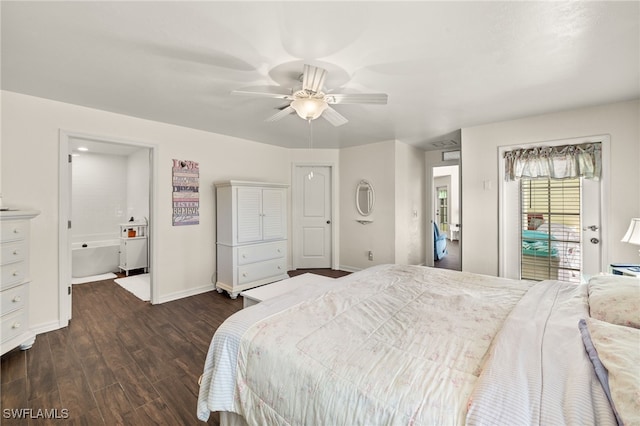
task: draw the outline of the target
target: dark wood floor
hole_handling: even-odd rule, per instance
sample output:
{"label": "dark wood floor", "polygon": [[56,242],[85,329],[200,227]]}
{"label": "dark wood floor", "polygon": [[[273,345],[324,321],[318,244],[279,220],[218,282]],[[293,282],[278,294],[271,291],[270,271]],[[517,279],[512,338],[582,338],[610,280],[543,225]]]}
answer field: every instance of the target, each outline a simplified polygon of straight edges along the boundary
{"label": "dark wood floor", "polygon": [[[1,357],[1,391],[2,425],[76,424],[81,425],[193,425],[202,424],[196,417],[198,382],[212,334],[229,315],[242,308],[242,298],[232,299],[215,291],[158,305],[141,301],[111,280],[74,286],[73,317],[69,327],[38,335],[34,346],[28,351],[13,350]],[[32,409],[31,416],[38,417],[38,410],[48,410],[62,417],[68,412],[68,420],[49,420],[41,418],[21,419],[6,418],[6,409]],[[344,276],[347,272],[326,270],[298,270],[290,272],[291,276],[309,272],[335,277]],[[218,417],[214,412],[208,424],[219,424]]]}
{"label": "dark wood floor", "polygon": [[289,271],[288,273],[290,277],[306,273],[312,273],[325,276],[334,278],[338,278],[349,274],[349,272],[342,271],[338,270],[324,269],[296,269],[298,270]]}
{"label": "dark wood floor", "polygon": [[458,240],[447,240],[447,250],[448,254],[446,256],[439,260],[434,261],[434,267],[438,268],[454,270],[461,270],[461,265],[460,244]]}

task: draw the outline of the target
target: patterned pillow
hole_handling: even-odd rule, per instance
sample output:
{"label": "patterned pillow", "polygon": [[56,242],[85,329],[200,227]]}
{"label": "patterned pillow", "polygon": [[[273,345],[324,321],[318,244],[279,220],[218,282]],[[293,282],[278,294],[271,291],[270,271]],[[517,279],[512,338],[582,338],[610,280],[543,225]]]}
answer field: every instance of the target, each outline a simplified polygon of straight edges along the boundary
{"label": "patterned pillow", "polygon": [[590,317],[610,323],[620,325],[640,328],[640,279],[633,277],[612,275],[607,277],[603,275],[591,278],[588,285]]}
{"label": "patterned pillow", "polygon": [[586,319],[588,330],[599,359],[607,370],[609,386],[615,409],[624,425],[640,425],[640,367],[640,330],[634,328],[616,325],[590,318]]}

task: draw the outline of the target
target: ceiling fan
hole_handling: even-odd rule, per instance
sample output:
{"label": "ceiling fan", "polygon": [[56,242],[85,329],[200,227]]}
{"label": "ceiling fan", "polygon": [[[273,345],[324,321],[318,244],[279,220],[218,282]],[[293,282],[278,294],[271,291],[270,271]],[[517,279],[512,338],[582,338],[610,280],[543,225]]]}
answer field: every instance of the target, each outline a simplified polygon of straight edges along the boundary
{"label": "ceiling fan", "polygon": [[349,121],[329,105],[336,104],[387,104],[388,94],[340,94],[322,91],[324,83],[328,70],[305,63],[301,77],[302,87],[288,90],[278,87],[270,88],[266,91],[259,91],[249,88],[234,90],[231,94],[266,97],[290,100],[290,104],[265,120],[270,122],[279,120],[294,112],[307,121],[313,120],[321,116],[335,126],[341,126]]}

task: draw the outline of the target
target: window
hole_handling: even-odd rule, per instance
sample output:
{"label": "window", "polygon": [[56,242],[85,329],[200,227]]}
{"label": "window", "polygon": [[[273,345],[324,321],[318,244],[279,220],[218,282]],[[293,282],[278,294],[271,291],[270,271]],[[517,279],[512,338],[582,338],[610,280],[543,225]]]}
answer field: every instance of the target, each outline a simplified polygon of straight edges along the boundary
{"label": "window", "polygon": [[443,232],[448,231],[448,224],[449,220],[448,209],[448,187],[437,187],[438,197],[438,223],[439,229]]}
{"label": "window", "polygon": [[581,178],[556,179],[550,178],[528,179],[524,178],[520,180],[521,232],[521,278],[535,280],[556,279],[580,283],[582,261],[581,254]]}

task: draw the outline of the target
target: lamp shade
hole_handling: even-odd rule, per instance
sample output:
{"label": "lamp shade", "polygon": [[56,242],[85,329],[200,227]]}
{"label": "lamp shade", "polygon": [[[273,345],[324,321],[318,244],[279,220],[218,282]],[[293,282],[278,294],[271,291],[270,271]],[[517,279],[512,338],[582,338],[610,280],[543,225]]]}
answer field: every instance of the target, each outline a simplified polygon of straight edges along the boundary
{"label": "lamp shade", "polygon": [[628,229],[621,241],[624,242],[637,245],[640,245],[640,218],[632,218]]}
{"label": "lamp shade", "polygon": [[300,117],[306,120],[312,120],[318,118],[327,107],[327,103],[323,99],[313,98],[302,98],[294,100],[291,104],[291,106],[296,112]]}

